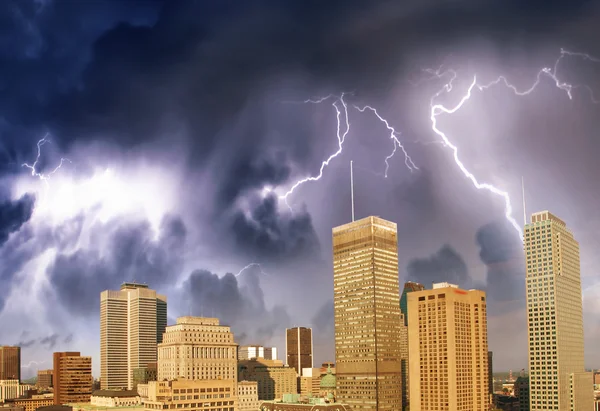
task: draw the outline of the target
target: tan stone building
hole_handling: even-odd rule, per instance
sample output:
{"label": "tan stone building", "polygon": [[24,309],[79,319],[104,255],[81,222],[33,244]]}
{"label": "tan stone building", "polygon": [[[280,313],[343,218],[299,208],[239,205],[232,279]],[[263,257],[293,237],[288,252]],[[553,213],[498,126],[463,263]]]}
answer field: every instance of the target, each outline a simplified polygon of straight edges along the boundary
{"label": "tan stone building", "polygon": [[61,405],[71,403],[89,402],[91,396],[93,379],[92,374],[92,357],[82,357],[79,352],[55,352],[53,355],[54,405]]}
{"label": "tan stone building", "polygon": [[299,376],[303,376],[302,371],[305,368],[313,368],[313,346],[312,329],[304,327],[293,327],[295,328],[286,329],[286,357],[287,365],[295,369]]}
{"label": "tan stone building", "polygon": [[15,379],[20,381],[21,373],[21,348],[17,346],[0,346],[0,380],[8,380]]}
{"label": "tan stone building", "polygon": [[171,381],[153,381],[148,383],[148,397],[142,400],[145,411],[170,409],[218,411],[238,411],[237,391],[236,382],[231,380],[194,380],[180,379]]}
{"label": "tan stone building", "polygon": [[337,391],[339,401],[356,410],[401,410],[401,354],[398,340],[401,332],[397,248],[397,224],[375,217],[368,217],[363,219],[334,228],[333,233],[334,305],[336,363]]}
{"label": "tan stone building", "polygon": [[54,400],[52,394],[47,394],[43,395],[34,395],[30,398],[22,398],[11,400],[10,403],[12,406],[19,407],[23,407],[27,411],[36,411],[38,408],[48,406],[54,405]]}
{"label": "tan stone building", "polygon": [[320,383],[322,374],[321,372],[321,368],[304,368],[302,371],[302,375],[299,379],[299,388],[298,392],[302,395],[307,395],[318,396],[320,392]]}
{"label": "tan stone building", "polygon": [[36,386],[42,389],[46,389],[52,387],[53,385],[53,371],[54,370],[51,369],[47,370],[38,370],[37,375],[37,381]]}
{"label": "tan stone building", "polygon": [[90,404],[97,407],[110,408],[137,407],[141,406],[141,398],[137,392],[133,390],[96,390],[91,394]]}
{"label": "tan stone building", "polygon": [[408,316],[410,391],[410,411],[488,411],[489,398],[488,391],[488,362],[487,321],[485,292],[478,290],[466,291],[447,283],[434,284],[431,290],[415,291],[408,294]]}
{"label": "tan stone building", "polygon": [[106,290],[101,293],[100,327],[101,389],[133,389],[133,370],[157,361],[157,344],[162,342],[162,338],[167,322],[167,300],[165,296],[157,294],[154,290],[149,289],[147,285],[134,283],[124,283],[119,291]]}
{"label": "tan stone building", "polygon": [[524,241],[526,260],[527,307],[528,311],[530,406],[531,411],[559,410],[564,411],[583,411],[593,408],[593,397],[592,374],[585,372],[582,299],[579,252],[579,245],[571,232],[563,221],[547,211],[532,214],[530,223],[524,227]]}
{"label": "tan stone building", "polygon": [[241,381],[237,383],[238,403],[239,411],[257,411],[260,405],[258,397],[258,383],[255,381]]}
{"label": "tan stone building", "polygon": [[253,359],[251,360],[244,360],[239,362],[239,376],[240,380],[256,381],[258,384],[258,398],[261,400],[273,400],[283,398],[284,394],[297,394],[297,374],[294,368],[283,365],[282,361],[276,360]]}
{"label": "tan stone building", "polygon": [[1,403],[7,400],[15,399],[22,396],[26,394],[27,391],[33,388],[31,385],[26,384],[22,384],[19,380],[13,379],[9,380],[0,380],[0,403]]}
{"label": "tan stone building", "polygon": [[198,380],[209,380],[220,379],[237,381],[237,345],[234,341],[234,336],[229,326],[219,325],[218,318],[190,317],[179,317],[175,325],[167,327],[163,341],[158,347],[158,381],[184,378]]}

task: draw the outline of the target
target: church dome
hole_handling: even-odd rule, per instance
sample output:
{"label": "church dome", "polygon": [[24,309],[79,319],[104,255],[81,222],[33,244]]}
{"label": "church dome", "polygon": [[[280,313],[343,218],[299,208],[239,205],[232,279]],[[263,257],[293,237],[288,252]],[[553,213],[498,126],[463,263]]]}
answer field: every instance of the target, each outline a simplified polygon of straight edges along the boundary
{"label": "church dome", "polygon": [[332,374],[331,369],[332,368],[328,367],[327,374],[322,377],[320,383],[320,388],[325,389],[335,389],[336,387],[336,379],[335,375]]}

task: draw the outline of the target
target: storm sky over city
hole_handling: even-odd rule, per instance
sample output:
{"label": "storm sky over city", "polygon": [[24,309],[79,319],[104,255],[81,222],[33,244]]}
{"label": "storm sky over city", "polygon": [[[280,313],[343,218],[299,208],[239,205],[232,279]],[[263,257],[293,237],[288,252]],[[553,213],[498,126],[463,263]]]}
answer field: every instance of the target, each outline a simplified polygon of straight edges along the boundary
{"label": "storm sky over city", "polygon": [[[547,209],[564,220],[580,243],[587,368],[600,367],[600,251],[600,58],[600,3],[593,1],[420,0],[392,1],[99,1],[0,1],[0,344],[21,344],[24,378],[51,366],[51,352],[74,350],[93,357],[94,375],[99,375],[99,300],[102,289],[118,289],[123,281],[140,281],[168,296],[169,324],[182,315],[213,316],[232,327],[237,343],[283,346],[285,327],[313,326],[316,363],[334,360],[331,228],[351,221],[350,160],[354,164],[355,218],[375,215],[398,223],[399,281],[446,282],[487,291],[489,344],[497,371],[527,367],[524,252],[519,233],[507,218],[505,197],[475,186],[455,159],[478,180],[507,193],[512,209],[509,216],[523,228],[522,178],[524,182],[527,214]],[[474,86],[468,100],[453,113],[432,113],[431,104],[456,108],[474,83],[487,86],[503,75],[503,79],[488,88]],[[368,106],[386,120],[409,157],[396,144],[385,124]],[[432,119],[458,153],[434,131]]]}

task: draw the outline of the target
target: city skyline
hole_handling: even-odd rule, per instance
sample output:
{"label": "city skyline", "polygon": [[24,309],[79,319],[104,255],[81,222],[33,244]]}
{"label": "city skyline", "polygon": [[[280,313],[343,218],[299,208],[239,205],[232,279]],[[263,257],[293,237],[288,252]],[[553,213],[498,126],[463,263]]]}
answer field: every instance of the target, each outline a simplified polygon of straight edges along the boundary
{"label": "city skyline", "polygon": [[[169,299],[167,324],[184,315],[214,317],[230,327],[239,344],[277,347],[284,362],[285,329],[299,325],[312,329],[315,365],[335,357],[331,228],[372,215],[397,223],[399,285],[411,280],[427,287],[440,280],[487,292],[489,343],[497,370],[526,368],[528,340],[525,255],[521,238],[526,210],[549,210],[565,222],[579,242],[585,342],[588,348],[600,339],[600,309],[598,187],[600,141],[597,136],[600,84],[600,46],[594,40],[600,26],[600,3],[578,1],[547,4],[463,0],[451,3],[333,0],[327,8],[312,2],[247,2],[236,0],[212,6],[194,1],[85,2],[5,0],[0,7],[6,41],[0,41],[0,267],[0,345],[20,345],[22,380],[51,367],[53,352],[77,351],[92,357],[93,375],[100,376],[100,292],[118,289],[123,282],[142,282]],[[585,366],[596,369],[600,363],[600,350],[585,350]]]}

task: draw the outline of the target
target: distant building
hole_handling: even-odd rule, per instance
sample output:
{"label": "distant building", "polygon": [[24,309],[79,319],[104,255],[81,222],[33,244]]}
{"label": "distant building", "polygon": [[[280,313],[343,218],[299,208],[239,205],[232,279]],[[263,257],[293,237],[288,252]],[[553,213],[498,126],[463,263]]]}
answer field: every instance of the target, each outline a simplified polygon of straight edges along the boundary
{"label": "distant building", "polygon": [[92,406],[112,408],[119,407],[132,407],[141,405],[141,398],[137,392],[133,390],[97,390],[92,393],[90,401]]}
{"label": "distant building", "polygon": [[217,318],[194,317],[189,316],[178,318],[176,325],[168,326],[164,335],[163,342],[158,345],[158,381],[171,380],[182,378],[193,380],[214,380],[219,379],[237,381],[237,345],[234,340],[234,336],[229,326],[220,325]]}
{"label": "distant building", "polygon": [[320,391],[321,372],[321,368],[304,368],[302,371],[302,376],[297,378],[299,382],[298,387],[298,392],[302,395],[307,395],[318,396]]}
{"label": "distant building", "polygon": [[151,363],[144,367],[135,368],[133,372],[133,390],[137,389],[138,384],[145,384],[151,381],[157,381],[158,376],[157,371],[157,363]]}
{"label": "distant building", "polygon": [[296,327],[286,330],[286,345],[287,365],[295,369],[299,376],[302,376],[302,368],[313,368],[313,342],[312,329],[304,327]]}
{"label": "distant building", "polygon": [[408,326],[408,304],[407,295],[411,292],[417,291],[421,291],[425,289],[424,285],[416,282],[409,281],[405,282],[404,286],[400,300],[400,305],[401,313],[404,314],[404,322],[405,326]]}
{"label": "distant building", "polygon": [[240,411],[257,411],[260,405],[258,397],[258,383],[255,381],[241,381],[237,383],[238,406]]}
{"label": "distant building", "polygon": [[270,360],[277,360],[277,347],[267,347],[256,345],[246,345],[238,347],[238,360],[246,360],[254,358],[262,358]]}
{"label": "distant building", "polygon": [[493,405],[496,410],[509,411],[519,411],[520,404],[519,399],[510,395],[494,394],[492,395],[493,401]]}
{"label": "distant building", "polygon": [[148,383],[148,397],[142,400],[145,410],[181,409],[190,410],[201,409],[215,411],[231,411],[238,410],[237,389],[235,381],[229,380],[194,380],[180,379],[171,381],[153,381]]}
{"label": "distant building", "polygon": [[488,351],[488,393],[493,395],[494,391],[493,368],[493,353],[492,351]]}
{"label": "distant building", "polygon": [[519,411],[530,411],[529,384],[529,377],[521,376],[517,378],[514,384],[514,395],[519,401]]}
{"label": "distant building", "polygon": [[297,374],[294,368],[288,366],[284,366],[281,361],[275,360],[253,359],[251,360],[244,360],[239,362],[239,376],[240,380],[256,381],[258,384],[258,394],[259,400],[274,400],[283,398],[283,394],[297,393]]}
{"label": "distant building", "polygon": [[408,296],[409,359],[410,381],[410,409],[415,410],[431,410],[443,403],[448,410],[487,411],[489,406],[487,320],[485,292],[478,290],[463,290],[454,285],[446,283],[433,284],[433,289],[411,292]]}
{"label": "distant building", "polygon": [[41,388],[42,389],[46,389],[52,387],[53,387],[53,369],[50,369],[46,370],[38,370],[37,375],[37,384],[36,382],[37,387]]}
{"label": "distant building", "polygon": [[17,346],[0,346],[0,381],[5,380],[21,380],[21,348]]}
{"label": "distant building", "polygon": [[91,395],[93,379],[92,374],[92,361],[91,357],[82,357],[79,352],[54,352],[53,359],[54,404],[59,405],[73,403],[89,402]]}
{"label": "distant building", "polygon": [[21,384],[19,380],[13,379],[9,380],[0,380],[0,403],[1,403],[7,400],[15,399],[21,397],[25,395],[27,391],[32,389],[32,386],[27,384]]}
{"label": "distant building", "polygon": [[153,290],[149,289],[147,285],[135,283],[124,283],[119,291],[106,290],[101,293],[100,312],[100,325],[101,389],[133,389],[133,370],[157,361],[157,344],[161,343],[167,322],[167,298]]}

